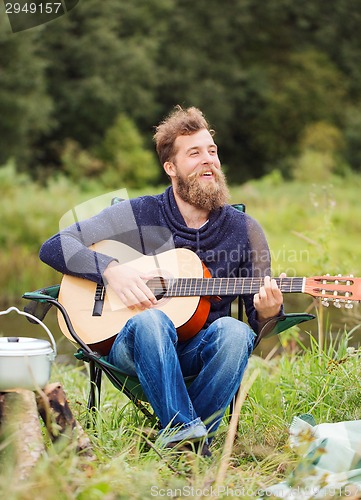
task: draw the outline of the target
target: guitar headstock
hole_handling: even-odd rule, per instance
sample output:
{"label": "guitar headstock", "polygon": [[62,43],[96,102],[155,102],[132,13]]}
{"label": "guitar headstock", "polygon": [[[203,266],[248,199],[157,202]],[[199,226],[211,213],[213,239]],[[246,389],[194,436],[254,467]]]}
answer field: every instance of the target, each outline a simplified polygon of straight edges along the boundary
{"label": "guitar headstock", "polygon": [[344,276],[340,275],[336,276],[325,275],[323,276],[316,276],[305,279],[305,285],[304,292],[316,297],[320,297],[324,306],[328,307],[331,301],[333,302],[335,307],[340,307],[343,305],[347,308],[351,309],[353,306],[353,302],[361,301],[361,278],[356,278],[352,275]]}

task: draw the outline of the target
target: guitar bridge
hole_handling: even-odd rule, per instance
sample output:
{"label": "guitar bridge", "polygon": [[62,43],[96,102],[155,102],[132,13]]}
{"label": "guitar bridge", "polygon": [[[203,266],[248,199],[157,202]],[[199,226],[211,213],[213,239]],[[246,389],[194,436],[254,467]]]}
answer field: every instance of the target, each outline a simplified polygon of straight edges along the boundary
{"label": "guitar bridge", "polygon": [[95,292],[93,309],[92,316],[101,316],[102,314],[104,303],[105,293],[105,289],[104,285],[98,284],[97,284]]}

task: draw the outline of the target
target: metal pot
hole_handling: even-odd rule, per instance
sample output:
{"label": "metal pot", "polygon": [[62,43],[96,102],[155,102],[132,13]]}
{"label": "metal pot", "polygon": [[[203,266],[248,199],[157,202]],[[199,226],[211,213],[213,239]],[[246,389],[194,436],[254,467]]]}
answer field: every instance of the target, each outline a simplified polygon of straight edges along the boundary
{"label": "metal pot", "polygon": [[0,337],[0,391],[13,390],[19,388],[31,390],[35,390],[43,388],[49,382],[51,371],[51,365],[57,355],[55,341],[49,329],[37,318],[29,313],[23,312],[15,307],[10,307],[5,311],[1,311],[0,315],[8,314],[9,312],[14,311],[21,315],[29,317],[43,327],[51,340],[51,344],[46,340],[24,337]]}

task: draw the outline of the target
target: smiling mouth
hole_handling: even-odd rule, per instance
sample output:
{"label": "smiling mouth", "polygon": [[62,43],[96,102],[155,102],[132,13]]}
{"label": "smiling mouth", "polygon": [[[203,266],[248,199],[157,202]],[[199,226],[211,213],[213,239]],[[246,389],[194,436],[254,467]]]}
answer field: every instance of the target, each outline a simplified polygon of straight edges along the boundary
{"label": "smiling mouth", "polygon": [[207,169],[195,171],[190,174],[188,178],[190,179],[195,178],[206,178],[211,179],[216,177],[216,173],[214,169],[213,171],[213,168],[209,168],[206,170]]}

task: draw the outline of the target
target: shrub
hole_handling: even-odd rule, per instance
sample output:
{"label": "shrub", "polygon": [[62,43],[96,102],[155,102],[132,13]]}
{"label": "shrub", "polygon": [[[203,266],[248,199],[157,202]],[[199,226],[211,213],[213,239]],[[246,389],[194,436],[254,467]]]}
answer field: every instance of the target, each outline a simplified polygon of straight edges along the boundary
{"label": "shrub", "polygon": [[99,150],[99,157],[105,162],[105,170],[101,176],[101,180],[105,188],[112,188],[120,184],[127,188],[140,188],[145,187],[148,183],[154,184],[159,178],[160,169],[157,164],[154,154],[145,148],[142,138],[133,121],[123,114],[120,114],[114,124],[106,133],[102,144]]}
{"label": "shrub", "polygon": [[340,130],[331,124],[324,122],[317,122],[309,125],[305,128],[299,143],[300,155],[294,160],[293,167],[293,177],[299,181],[312,182],[324,181],[328,179],[332,173],[342,173],[345,169],[341,154],[344,146],[344,142],[342,134]]}

